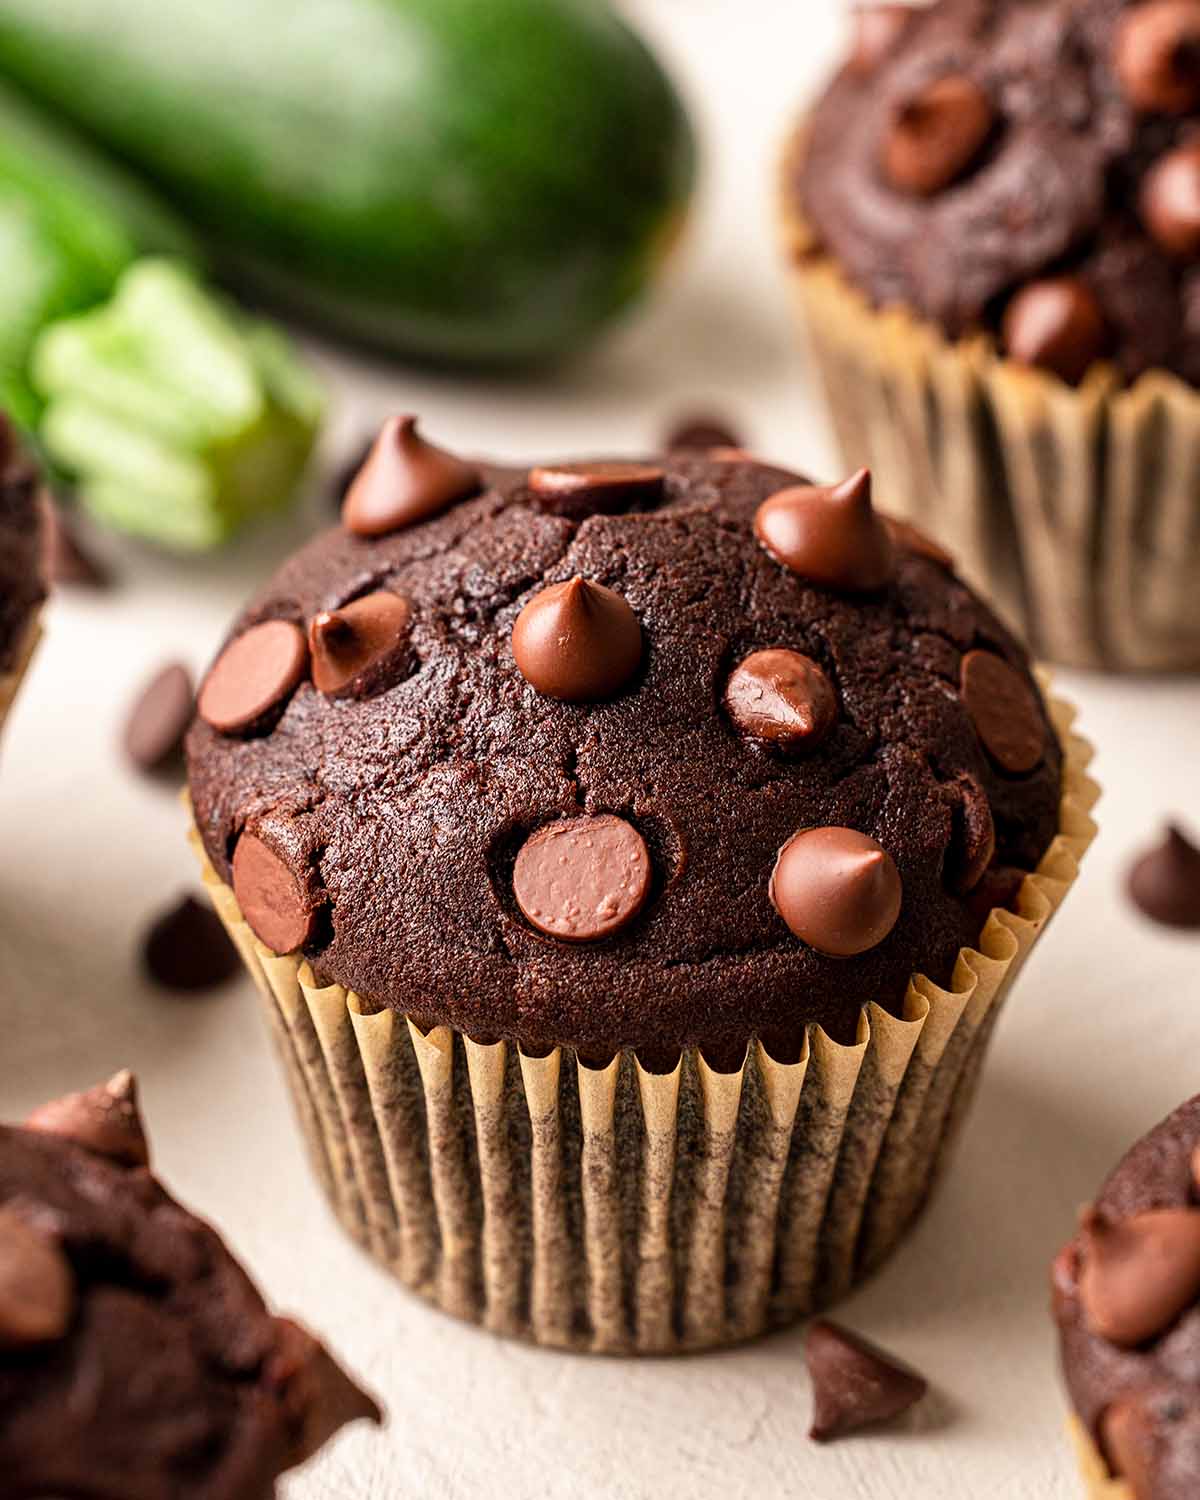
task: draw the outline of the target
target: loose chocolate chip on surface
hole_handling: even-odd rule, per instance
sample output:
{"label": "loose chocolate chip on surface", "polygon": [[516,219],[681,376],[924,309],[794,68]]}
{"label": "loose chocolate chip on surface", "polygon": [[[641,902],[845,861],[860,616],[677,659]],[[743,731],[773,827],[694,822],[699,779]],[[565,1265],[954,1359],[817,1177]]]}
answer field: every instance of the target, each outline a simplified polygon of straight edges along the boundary
{"label": "loose chocolate chip on surface", "polygon": [[822,1319],[809,1325],[804,1353],[813,1388],[814,1410],[810,1437],[817,1442],[831,1441],[869,1425],[886,1422],[904,1413],[924,1397],[929,1386],[921,1376],[897,1364],[884,1351],[837,1325]]}
{"label": "loose chocolate chip on surface", "polygon": [[912,6],[902,4],[863,4],[855,7],[851,13],[852,29],[852,40],[848,63],[849,70],[858,78],[870,77],[891,52],[908,26],[913,14]]}
{"label": "loose chocolate chip on surface", "polygon": [[163,988],[183,992],[196,992],[216,988],[228,980],[241,968],[238,954],[223,925],[211,907],[190,896],[185,896],[155,920],[146,933],[143,944],[144,967],[152,979]]}
{"label": "loose chocolate chip on surface", "polygon": [[725,688],[724,705],[731,719],[744,734],[791,751],[815,748],[836,724],[838,709],[836,694],[826,673],[810,658],[789,649],[770,649],[751,653],[734,669]]}
{"label": "loose chocolate chip on surface", "polygon": [[267,948],[280,955],[295,952],[309,942],[315,927],[316,915],[306,898],[299,880],[284,861],[262,839],[245,832],[238,841],[232,862],[233,886],[243,917]]}
{"label": "loose chocolate chip on surface", "polygon": [[948,569],[954,569],[955,561],[953,554],[922,530],[908,522],[896,517],[884,515],[882,519],[896,548],[924,558]]}
{"label": "loose chocolate chip on surface", "polygon": [[540,591],[522,610],[512,632],[512,650],[518,669],[537,693],[566,702],[596,702],[614,697],[638,671],[644,649],[641,625],[627,602],[613,590],[578,577]]}
{"label": "loose chocolate chip on surface", "polygon": [[179,763],[185,734],[195,713],[195,691],[189,670],[182,663],[170,663],[159,670],[139,694],[126,720],[123,741],[126,756],[136,769],[149,773],[160,771]]}
{"label": "loose chocolate chip on surface", "polygon": [[513,873],[513,888],[518,907],[532,926],[547,935],[576,944],[597,941],[617,933],[638,915],[647,898],[651,881],[651,859],[641,833],[624,819],[602,814],[549,824],[536,831],[519,851]]}
{"label": "loose chocolate chip on surface", "polygon": [[996,840],[994,821],[987,794],[976,778],[968,774],[963,776],[951,789],[955,799],[950,847],[947,852],[947,873],[951,887],[965,894],[978,887],[995,854]]}
{"label": "loose chocolate chip on surface", "polygon": [[74,586],[99,589],[108,587],[112,581],[109,572],[84,546],[74,523],[53,500],[47,499],[45,506],[44,555],[44,566],[46,577],[51,583],[61,586]]}
{"label": "loose chocolate chip on surface", "polygon": [[992,759],[1004,770],[1013,774],[1025,774],[1037,767],[1045,752],[1045,728],[1039,704],[1033,690],[1021,675],[998,655],[984,650],[972,650],[962,659],[960,679],[960,694],[983,745]]}
{"label": "loose chocolate chip on surface", "polygon": [[1080,279],[1066,276],[1030,283],[1014,296],[1005,312],[1002,325],[1002,342],[1005,353],[1017,362],[1053,373],[1069,384],[1078,384],[1093,364],[1103,356],[1107,345],[1107,334],[1102,312],[1092,290]]}
{"label": "loose chocolate chip on surface", "polygon": [[770,899],[792,933],[817,951],[832,957],[854,957],[875,947],[887,937],[897,921],[902,903],[902,886],[898,871],[891,857],[873,838],[848,828],[830,827],[804,830],[796,834],[779,853],[770,884]]}
{"label": "loose chocolate chip on surface", "polygon": [[1093,1214],[1087,1216],[1081,1229],[1083,1257],[1079,1283],[1080,1296],[1087,1323],[1096,1335],[1122,1347],[1135,1347],[1165,1332],[1200,1295],[1200,1209],[1155,1209],[1110,1223]]}
{"label": "loose chocolate chip on surface", "polygon": [[931,196],[951,186],[972,165],[991,134],[995,114],[986,92],[969,77],[949,76],[933,82],[899,108],[884,144],[883,165],[886,177],[898,190],[918,196]]}
{"label": "loose chocolate chip on surface", "polygon": [[378,537],[432,517],[482,489],[482,477],[476,467],[427,442],[417,430],[417,419],[410,414],[389,419],[379,434],[366,461],[348,491],[341,511],[344,528],[362,537]]}
{"label": "loose chocolate chip on surface", "polygon": [[816,584],[848,592],[869,592],[883,587],[893,575],[895,558],[889,530],[872,506],[870,473],[865,468],[836,486],[793,486],[773,494],[758,507],[754,523],[756,536],[769,553],[785,567]]}
{"label": "loose chocolate chip on surface", "polygon": [[1116,30],[1114,64],[1128,100],[1145,113],[1186,114],[1200,105],[1200,5],[1194,0],[1154,0],[1129,8]]}
{"label": "loose chocolate chip on surface", "polygon": [[22,1349],[62,1338],[70,1326],[75,1304],[74,1274],[66,1257],[56,1242],[35,1230],[12,1210],[0,1207],[0,1349]]}
{"label": "loose chocolate chip on surface", "polygon": [[128,1070],[123,1070],[104,1084],[47,1102],[34,1111],[25,1122],[26,1128],[65,1138],[95,1153],[133,1167],[146,1166],[149,1161],[149,1150],[138,1106],[136,1081]]}
{"label": "loose chocolate chip on surface", "polygon": [[704,412],[681,416],[671,426],[664,446],[668,452],[706,452],[713,449],[741,449],[742,439],[734,427],[719,416]]}
{"label": "loose chocolate chip on surface", "polygon": [[318,690],[330,696],[360,696],[383,689],[399,676],[408,657],[408,640],[414,613],[407,599],[391,591],[376,591],[334,610],[320,613],[310,622],[309,637],[313,681]]}
{"label": "loose chocolate chip on surface", "polygon": [[1159,924],[1186,929],[1200,929],[1200,851],[1176,825],[1168,827],[1161,842],[1137,859],[1129,874],[1128,887],[1131,898],[1142,913]]}
{"label": "loose chocolate chip on surface", "polygon": [[308,668],[308,648],[303,630],[288,620],[270,620],[250,628],[228,645],[211,668],[201,688],[197,704],[198,713],[211,727],[225,734],[237,734],[249,730],[292,695]]}
{"label": "loose chocolate chip on surface", "polygon": [[1158,244],[1170,255],[1180,260],[1194,260],[1200,256],[1200,141],[1175,149],[1159,159],[1149,170],[1143,182],[1140,197],[1140,217]]}
{"label": "loose chocolate chip on surface", "polygon": [[572,463],[534,468],[530,473],[528,482],[531,501],[542,510],[579,521],[593,514],[617,514],[651,507],[661,502],[665,493],[665,473],[661,468],[646,464],[602,461],[591,463]]}

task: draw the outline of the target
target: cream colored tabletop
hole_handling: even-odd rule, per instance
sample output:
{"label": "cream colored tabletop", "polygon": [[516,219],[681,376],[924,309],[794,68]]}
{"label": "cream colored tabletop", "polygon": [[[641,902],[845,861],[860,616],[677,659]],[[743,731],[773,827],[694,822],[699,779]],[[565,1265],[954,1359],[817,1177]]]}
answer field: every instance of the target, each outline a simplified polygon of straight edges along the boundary
{"label": "cream colored tabletop", "polygon": [[[809,1497],[813,1500],[1001,1500],[1074,1496],[1046,1306],[1046,1265],[1077,1207],[1129,1142],[1200,1085],[1200,939],[1173,938],[1142,923],[1124,902],[1120,880],[1129,856],[1168,812],[1186,815],[1200,832],[1200,684],[1059,680],[1082,707],[1081,728],[1098,744],[1102,834],[1052,935],[1038,948],[1008,1011],[956,1164],[926,1220],[892,1264],[842,1310],[845,1321],[908,1358],[930,1376],[936,1391],[911,1427],[818,1449],[805,1440],[810,1400],[799,1331],[732,1353],[677,1362],[605,1362],[514,1347],[450,1322],[406,1297],[342,1238],[309,1179],[248,981],[191,1002],[157,993],[138,974],[139,932],[170,896],[197,885],[173,794],[132,776],[114,743],[136,684],[168,656],[202,666],[239,601],[269,565],[313,527],[317,501],[306,515],[224,557],[196,565],[122,553],[120,590],[54,601],[44,648],[9,727],[0,779],[0,1117],[15,1118],[44,1098],[132,1066],[139,1073],[159,1168],[174,1190],[221,1226],[276,1303],[326,1334],[390,1408],[388,1431],[353,1430],[287,1487],[294,1500],[565,1500],[569,1497]],[[431,433],[463,448],[515,457],[652,447],[669,414],[707,399],[735,416],[757,450],[820,473],[832,470],[827,438],[794,344],[769,236],[773,152],[788,120],[837,52],[841,0],[642,0],[635,10],[675,65],[701,125],[709,161],[692,235],[658,301],[583,366],[552,379],[513,386],[434,378],[324,358],[341,399],[331,453],[392,408],[423,411]]]}

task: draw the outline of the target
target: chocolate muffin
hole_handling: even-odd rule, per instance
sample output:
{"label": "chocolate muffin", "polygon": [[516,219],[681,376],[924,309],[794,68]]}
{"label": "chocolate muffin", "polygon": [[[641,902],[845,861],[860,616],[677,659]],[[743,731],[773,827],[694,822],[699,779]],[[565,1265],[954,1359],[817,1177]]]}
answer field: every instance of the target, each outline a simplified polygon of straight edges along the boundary
{"label": "chocolate muffin", "polygon": [[39,609],[46,595],[44,567],[44,517],[36,470],[24,453],[8,420],[0,412],[0,727],[8,713],[37,642]]}
{"label": "chocolate muffin", "polygon": [[[926,539],[875,514],[867,473],[828,489],[766,464],[678,452],[662,460],[551,465],[522,471],[472,467],[424,442],[409,418],[389,423],[346,501],[344,521],[287,563],[245,611],[203,685],[187,748],[195,819],[220,901],[244,950],[253,932],[271,985],[292,976],[280,1022],[303,1053],[294,986],[350,997],[359,1041],[371,1015],[408,1016],[414,1034],[544,1060],[569,1047],[586,1073],[620,1078],[622,1057],[662,1080],[695,1070],[741,1079],[751,1047],[777,1067],[804,1067],[816,1034],[841,1057],[863,1061],[864,1006],[878,1007],[881,1035],[925,1015],[911,977],[953,988],[964,951],[978,945],[990,909],[1012,899],[1061,831],[1063,748],[1019,645]],[[302,1094],[318,1105],[351,1089],[310,1078]],[[357,1117],[328,1157],[334,1169],[361,1134]],[[384,1241],[406,1211],[389,1203],[374,1228]],[[394,1198],[397,1172],[380,1144],[375,1165]],[[857,1230],[830,1278],[849,1278]],[[894,1097],[870,1126],[878,1153]],[[357,1195],[368,1218],[376,1189],[364,1181]]]}
{"label": "chocolate muffin", "polygon": [[1200,1486],[1200,1160],[1200,1096],[1179,1108],[1132,1149],[1106,1182],[1094,1204],[1082,1216],[1079,1232],[1057,1257],[1053,1272],[1054,1312],[1059,1325],[1063,1369],[1074,1412],[1073,1427],[1091,1494],[1110,1500],[1190,1500]]}
{"label": "chocolate muffin", "polygon": [[1007,616],[1023,621],[1038,650],[1076,664],[1157,669],[1200,668],[1200,605],[1190,584],[1200,560],[1190,451],[1200,414],[1200,22],[1198,0],[939,0],[924,8],[886,4],[858,10],[849,58],[805,123],[788,156],[784,207],[796,280],[848,459],[859,463],[899,455],[882,483],[887,502],[932,526],[962,553],[970,575],[991,590]]}
{"label": "chocolate muffin", "polygon": [[121,1073],[107,1085],[44,1105],[22,1127],[0,1126],[0,1471],[5,1497],[86,1496],[91,1500],[270,1500],[278,1476],[307,1459],[344,1424],[363,1417],[379,1420],[379,1410],[308,1333],[291,1321],[275,1318],[215,1232],[176,1203],[152,1176],[131,1077]]}

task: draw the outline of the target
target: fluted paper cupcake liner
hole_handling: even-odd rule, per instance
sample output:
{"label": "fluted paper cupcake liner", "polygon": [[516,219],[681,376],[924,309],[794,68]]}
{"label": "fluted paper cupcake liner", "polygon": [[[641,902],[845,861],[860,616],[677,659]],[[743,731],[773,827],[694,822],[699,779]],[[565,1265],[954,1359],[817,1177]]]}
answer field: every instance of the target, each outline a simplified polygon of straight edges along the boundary
{"label": "fluted paper cupcake liner", "polygon": [[1088,1500],[1136,1500],[1130,1485],[1123,1480],[1110,1477],[1107,1465],[1099,1449],[1085,1426],[1073,1412],[1067,1421],[1071,1440],[1076,1453]]}
{"label": "fluted paper cupcake liner", "polygon": [[259,988],[316,1168],[339,1218],[357,1240],[410,1288],[457,1316],[546,1345],[607,1352],[659,1353],[699,1349],[742,1340],[796,1319],[842,1296],[894,1248],[924,1204],[971,1097],[996,1016],[1021,965],[1069,888],[1096,829],[1089,814],[1099,790],[1086,773],[1090,747],[1070,733],[1071,709],[1051,704],[1067,752],[1059,833],[1018,899],[1020,912],[993,910],[976,948],[961,951],[948,989],[915,975],[900,1017],[865,1003],[854,1046],[840,1045],[812,1026],[799,1062],[779,1064],[756,1042],[737,1073],[717,1073],[693,1050],[668,1074],[648,1073],[631,1054],[591,1068],[565,1048],[534,1058],[503,1042],[485,1045],[443,1026],[426,1032],[395,1010],[374,1011],[340,985],[321,986],[302,957],[273,954],[249,931],[231,889],[212,870],[192,829],[208,889]]}
{"label": "fluted paper cupcake liner", "polygon": [[42,634],[39,610],[30,621],[16,656],[14,665],[10,671],[0,672],[0,733],[3,728],[29,667]]}

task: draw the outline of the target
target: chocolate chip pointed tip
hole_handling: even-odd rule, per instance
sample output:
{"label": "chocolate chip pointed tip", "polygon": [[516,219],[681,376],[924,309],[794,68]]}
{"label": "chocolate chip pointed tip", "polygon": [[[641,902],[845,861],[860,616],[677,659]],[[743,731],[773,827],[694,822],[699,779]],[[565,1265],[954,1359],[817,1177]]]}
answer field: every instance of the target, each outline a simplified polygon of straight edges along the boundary
{"label": "chocolate chip pointed tip", "polygon": [[309,646],[314,686],[328,696],[361,698],[391,686],[402,677],[409,660],[409,638],[413,620],[413,608],[405,597],[388,590],[378,590],[333,610],[320,612],[309,624]]}
{"label": "chocolate chip pointed tip", "polygon": [[822,955],[850,959],[882,943],[898,921],[903,898],[901,878],[893,860],[876,840],[855,830],[838,826],[801,830],[780,850],[770,882],[769,896],[778,913],[793,934]]}
{"label": "chocolate chip pointed tip", "polygon": [[613,698],[629,683],[641,664],[644,644],[640,621],[626,600],[613,590],[578,576],[540,591],[524,606],[512,630],[512,651],[519,672],[540,695],[567,702],[597,702]]}
{"label": "chocolate chip pointed tip", "polygon": [[361,1419],[381,1425],[384,1413],[378,1403],[349,1375],[322,1344],[302,1326],[289,1318],[273,1319],[277,1345],[266,1361],[263,1383],[277,1395],[292,1419],[289,1426],[296,1436],[290,1464],[300,1464],[315,1453],[342,1428]]}
{"label": "chocolate chip pointed tip", "polygon": [[810,1324],[804,1351],[813,1389],[813,1418],[810,1439],[825,1444],[866,1427],[894,1420],[912,1408],[926,1395],[929,1386],[923,1377],[900,1364],[883,1350],[836,1324],[822,1319]]}
{"label": "chocolate chip pointed tip", "polygon": [[424,439],[414,415],[404,414],[390,418],[379,433],[364,464],[347,491],[341,513],[344,528],[363,538],[376,538],[434,517],[482,489],[482,477],[477,467]]}
{"label": "chocolate chip pointed tip", "polygon": [[1200,850],[1176,823],[1166,828],[1160,841],[1136,860],[1128,875],[1129,896],[1141,913],[1158,924],[1185,930],[1200,930]]}
{"label": "chocolate chip pointed tip", "polygon": [[122,1070],[103,1084],[47,1102],[34,1111],[25,1122],[27,1128],[68,1139],[90,1151],[132,1167],[146,1166],[149,1162],[149,1148],[140,1113],[136,1080],[130,1070]]}
{"label": "chocolate chip pointed tip", "polygon": [[873,506],[870,470],[862,469],[833,486],[795,485],[776,492],[759,505],[754,522],[755,535],[766,550],[782,565],[812,583],[849,593],[872,592],[885,586],[894,575],[895,553],[890,531]]}

